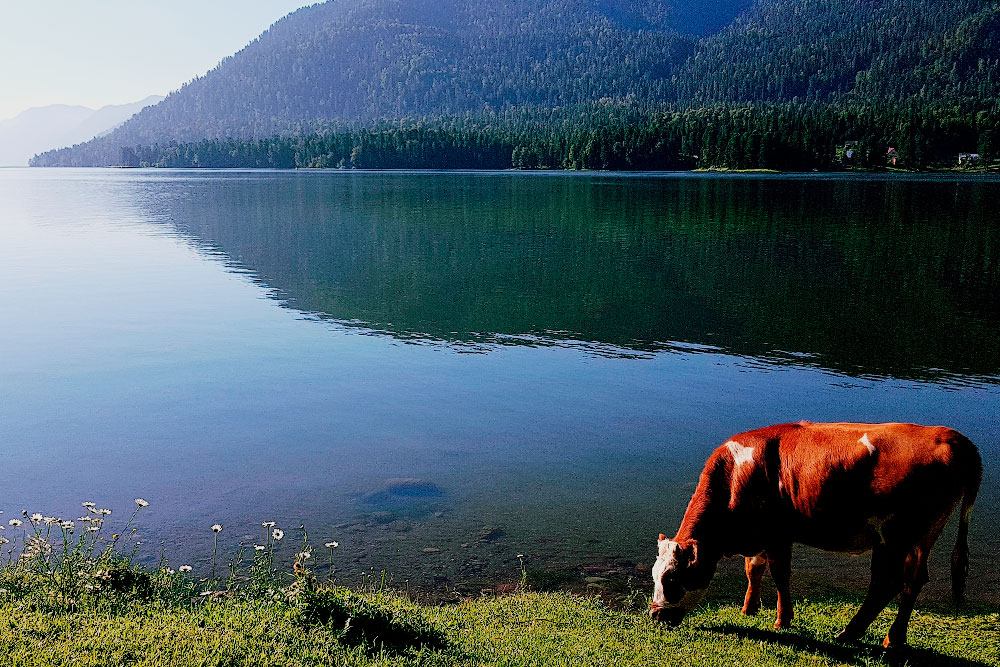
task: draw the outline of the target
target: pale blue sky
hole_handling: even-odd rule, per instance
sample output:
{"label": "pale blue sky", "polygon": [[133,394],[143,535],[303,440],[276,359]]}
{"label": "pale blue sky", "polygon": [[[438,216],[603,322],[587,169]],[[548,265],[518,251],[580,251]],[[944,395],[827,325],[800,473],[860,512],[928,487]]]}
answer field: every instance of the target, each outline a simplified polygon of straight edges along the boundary
{"label": "pale blue sky", "polygon": [[287,13],[315,2],[299,0],[0,0],[0,120],[6,119],[29,107],[51,104],[77,104],[92,107],[136,101],[152,94],[164,95],[215,66],[223,57],[233,54]]}

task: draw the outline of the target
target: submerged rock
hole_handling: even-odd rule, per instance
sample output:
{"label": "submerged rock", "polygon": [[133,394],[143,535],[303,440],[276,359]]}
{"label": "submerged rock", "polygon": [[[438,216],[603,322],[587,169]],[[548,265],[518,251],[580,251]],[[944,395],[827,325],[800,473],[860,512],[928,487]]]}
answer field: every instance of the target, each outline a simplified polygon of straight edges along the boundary
{"label": "submerged rock", "polygon": [[379,504],[437,498],[444,495],[443,489],[435,483],[417,478],[397,478],[388,480],[385,486],[379,490],[366,493],[360,497],[360,501],[369,504]]}
{"label": "submerged rock", "polygon": [[497,541],[506,536],[505,531],[496,527],[484,526],[478,537],[478,541],[490,543]]}

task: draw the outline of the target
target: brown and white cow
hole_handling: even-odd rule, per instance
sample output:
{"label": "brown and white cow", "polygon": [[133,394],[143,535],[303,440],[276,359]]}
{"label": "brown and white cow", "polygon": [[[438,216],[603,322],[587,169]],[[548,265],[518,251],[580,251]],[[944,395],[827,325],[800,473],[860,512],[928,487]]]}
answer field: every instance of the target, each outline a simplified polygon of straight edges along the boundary
{"label": "brown and white cow", "polygon": [[778,592],[776,628],[790,627],[793,615],[789,586],[792,543],[799,543],[834,552],[861,553],[872,550],[871,581],[864,603],[837,639],[857,641],[887,604],[900,593],[899,611],[884,641],[884,646],[905,644],[909,619],[918,593],[928,579],[926,558],[958,502],[962,504],[957,543],[952,554],[952,590],[956,604],[961,604],[968,567],[968,526],[983,471],[978,450],[968,438],[949,428],[896,423],[874,424],[800,422],[772,426],[736,435],[715,450],[706,463],[675,538],[658,537],[658,557],[653,568],[654,590],[650,617],[675,624],[703,598],[721,558],[743,554],[749,584],[742,613],[753,614],[760,609],[760,579],[769,567]]}

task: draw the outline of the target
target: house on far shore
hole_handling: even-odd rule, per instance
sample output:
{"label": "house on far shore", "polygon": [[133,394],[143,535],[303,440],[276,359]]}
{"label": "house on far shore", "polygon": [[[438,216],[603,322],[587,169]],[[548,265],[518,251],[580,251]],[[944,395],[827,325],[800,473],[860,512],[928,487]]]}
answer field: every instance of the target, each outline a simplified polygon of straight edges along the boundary
{"label": "house on far shore", "polygon": [[897,165],[897,160],[899,159],[899,155],[895,147],[888,147],[887,151],[886,156],[887,163],[893,166]]}
{"label": "house on far shore", "polygon": [[958,165],[963,166],[975,166],[980,162],[981,156],[977,153],[959,153],[958,158]]}
{"label": "house on far shore", "polygon": [[844,142],[843,149],[843,161],[848,162],[853,162],[858,155],[859,140],[849,140]]}

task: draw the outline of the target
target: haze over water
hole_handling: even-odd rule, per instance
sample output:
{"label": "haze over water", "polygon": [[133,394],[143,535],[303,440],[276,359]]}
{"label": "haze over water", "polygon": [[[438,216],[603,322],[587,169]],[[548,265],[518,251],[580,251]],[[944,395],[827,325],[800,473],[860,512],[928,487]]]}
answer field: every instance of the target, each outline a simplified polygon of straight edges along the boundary
{"label": "haze over water", "polygon": [[[225,548],[257,538],[260,521],[275,520],[288,531],[305,522],[314,541],[339,540],[338,571],[348,578],[372,567],[423,587],[468,590],[518,574],[518,552],[537,569],[590,570],[644,581],[656,533],[674,531],[706,456],[732,433],[782,421],[906,421],[953,425],[979,444],[987,470],[973,526],[972,598],[994,597],[998,577],[986,556],[997,551],[1000,385],[1000,230],[995,215],[1000,179],[907,177],[297,172],[225,172],[118,170],[2,170],[0,174],[0,469],[5,517],[29,510],[75,518],[84,499],[127,513],[138,496],[152,502],[139,521],[146,555],[154,559],[164,538],[175,565],[211,556],[211,523],[222,522]],[[857,570],[845,557],[823,560],[800,550],[799,576],[838,577]],[[932,597],[944,591],[952,534],[946,533],[932,558]]]}

